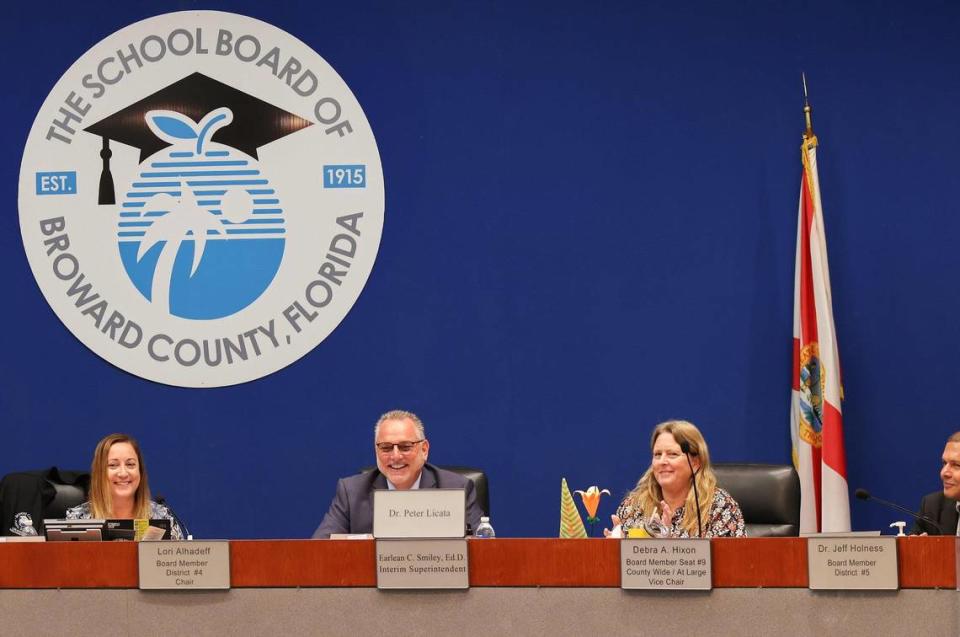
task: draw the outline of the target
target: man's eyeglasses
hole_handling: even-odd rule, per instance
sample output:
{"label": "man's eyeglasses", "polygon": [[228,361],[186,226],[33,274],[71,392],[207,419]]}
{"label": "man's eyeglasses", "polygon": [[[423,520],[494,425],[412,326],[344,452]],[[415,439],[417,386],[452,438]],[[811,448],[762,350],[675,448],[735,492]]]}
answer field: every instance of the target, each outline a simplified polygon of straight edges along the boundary
{"label": "man's eyeglasses", "polygon": [[407,441],[396,443],[382,442],[384,443],[376,443],[375,446],[380,453],[387,454],[391,453],[394,447],[398,449],[400,453],[406,454],[412,451],[417,444],[424,442],[422,439],[415,441]]}

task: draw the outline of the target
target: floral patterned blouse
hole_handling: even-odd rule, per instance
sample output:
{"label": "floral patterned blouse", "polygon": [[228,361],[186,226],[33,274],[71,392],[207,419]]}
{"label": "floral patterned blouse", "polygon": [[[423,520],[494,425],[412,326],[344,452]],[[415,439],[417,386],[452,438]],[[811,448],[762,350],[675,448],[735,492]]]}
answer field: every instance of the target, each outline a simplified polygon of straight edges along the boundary
{"label": "floral patterned blouse", "polygon": [[[173,514],[168,507],[151,500],[150,503],[150,519],[167,519],[171,521],[171,539],[176,540],[183,540],[185,536],[183,531],[177,519]],[[80,505],[66,510],[65,515],[65,519],[89,519],[93,518],[89,502],[85,502]]]}
{"label": "floral patterned blouse", "polygon": [[[746,537],[743,515],[738,504],[727,491],[717,486],[711,505],[709,522],[704,531],[704,537]],[[620,518],[624,535],[631,528],[641,526],[643,517],[641,510],[635,508],[624,500],[617,509],[616,515]],[[689,533],[680,526],[683,518],[684,506],[675,510],[672,520],[670,537],[679,538],[686,538],[690,537]]]}

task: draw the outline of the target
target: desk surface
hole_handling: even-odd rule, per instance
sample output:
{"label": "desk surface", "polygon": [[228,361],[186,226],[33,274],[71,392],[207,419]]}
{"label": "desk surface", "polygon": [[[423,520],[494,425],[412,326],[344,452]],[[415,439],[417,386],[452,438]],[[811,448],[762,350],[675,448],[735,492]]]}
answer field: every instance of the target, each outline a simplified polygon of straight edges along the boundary
{"label": "desk surface", "polygon": [[[515,539],[469,540],[470,587],[620,587],[619,542],[601,539]],[[375,587],[375,542],[367,540],[231,540],[231,579],[234,588],[319,587]],[[0,543],[0,589],[83,588],[137,588],[137,546],[133,543]],[[713,581],[714,588],[807,588],[806,540],[797,538],[712,539]],[[901,588],[956,588],[955,537],[911,537],[898,539],[898,557]]]}

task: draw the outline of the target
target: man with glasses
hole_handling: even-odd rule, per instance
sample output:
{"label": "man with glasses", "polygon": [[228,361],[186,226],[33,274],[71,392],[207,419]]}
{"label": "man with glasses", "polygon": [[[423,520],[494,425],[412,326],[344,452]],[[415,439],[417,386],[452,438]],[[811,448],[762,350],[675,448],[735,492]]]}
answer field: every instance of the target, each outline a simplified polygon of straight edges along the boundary
{"label": "man with glasses", "polygon": [[427,463],[429,443],[426,438],[423,424],[414,413],[395,409],[382,415],[374,427],[377,468],[339,480],[333,502],[313,536],[315,538],[329,538],[331,534],[368,534],[372,532],[373,509],[373,491],[379,489],[464,488],[466,495],[466,521],[471,529],[475,529],[481,516],[473,483],[461,475],[444,470]]}

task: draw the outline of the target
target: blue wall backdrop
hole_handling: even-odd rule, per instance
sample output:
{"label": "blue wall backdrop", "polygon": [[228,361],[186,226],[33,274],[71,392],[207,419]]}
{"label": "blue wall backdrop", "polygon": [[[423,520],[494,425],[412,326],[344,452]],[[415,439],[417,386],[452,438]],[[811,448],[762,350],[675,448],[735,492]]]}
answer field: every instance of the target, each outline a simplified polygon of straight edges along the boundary
{"label": "blue wall backdrop", "polygon": [[[577,489],[596,484],[615,493],[600,506],[604,517],[647,466],[649,429],[667,417],[686,417],[703,427],[716,460],[789,462],[789,401],[794,256],[802,123],[801,69],[808,75],[814,112],[836,317],[847,398],[843,406],[850,484],[911,505],[937,486],[944,437],[960,427],[956,401],[960,352],[960,160],[960,4],[953,2],[356,2],[95,2],[16,5],[6,10],[0,54],[5,75],[0,103],[0,167],[2,306],[0,313],[0,473],[27,468],[87,466],[96,440],[115,429],[134,433],[145,446],[153,491],[164,494],[202,537],[302,537],[310,535],[329,503],[337,478],[373,461],[371,428],[379,413],[398,406],[419,412],[427,424],[434,462],[482,465],[491,475],[493,521],[500,535],[549,536],[557,533],[560,477]],[[379,143],[386,184],[386,219],[379,257],[366,289],[341,326],[306,358],[265,379],[225,389],[189,390],[155,384],[121,372],[86,349],[60,323],[37,288],[24,255],[17,217],[17,182],[23,145],[35,114],[59,76],[94,43],[131,22],[169,10],[220,9],[262,18],[308,43],[342,75],[362,104]],[[855,500],[851,505],[855,529],[885,527],[896,515]]]}

